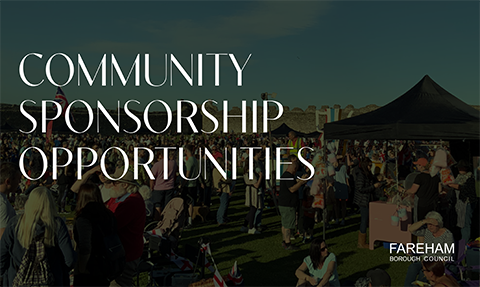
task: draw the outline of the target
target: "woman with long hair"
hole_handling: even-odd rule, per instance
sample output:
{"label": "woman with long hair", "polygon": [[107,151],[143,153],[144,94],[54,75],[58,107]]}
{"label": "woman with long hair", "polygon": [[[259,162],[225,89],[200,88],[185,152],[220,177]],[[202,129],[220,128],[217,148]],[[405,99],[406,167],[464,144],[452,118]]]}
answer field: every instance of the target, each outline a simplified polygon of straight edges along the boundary
{"label": "woman with long hair", "polygon": [[430,260],[428,261],[422,261],[422,269],[423,273],[433,287],[455,287],[460,286],[458,282],[451,276],[445,274],[445,266],[443,261],[438,261]]}
{"label": "woman with long hair", "polygon": [[297,286],[323,286],[327,285],[334,286],[340,286],[338,274],[336,268],[336,258],[334,254],[329,252],[325,241],[321,238],[317,238],[312,241],[310,247],[309,256],[306,257],[300,267],[296,270],[295,274],[298,279]]}
{"label": "woman with long hair", "polygon": [[373,192],[383,184],[379,182],[374,183],[376,180],[373,175],[371,171],[372,163],[369,158],[365,158],[360,162],[358,171],[356,174],[355,181],[355,185],[354,204],[358,205],[360,209],[361,217],[360,229],[358,237],[358,242],[357,246],[360,248],[368,248],[369,246],[366,242],[366,232],[368,223],[369,213],[369,202],[371,201]]}
{"label": "woman with long hair", "polygon": [[116,232],[116,220],[112,212],[106,208],[103,202],[101,193],[97,185],[88,182],[80,185],[77,202],[74,230],[74,237],[77,244],[76,248],[79,255],[79,259],[75,269],[74,286],[108,286],[109,282],[106,277],[101,271],[103,270],[102,265],[103,261],[99,257],[104,247],[103,239],[105,235],[108,235]]}
{"label": "woman with long hair", "polygon": [[24,213],[13,218],[8,224],[4,234],[1,239],[0,250],[1,255],[0,274],[4,274],[8,271],[6,282],[6,286],[11,286],[17,272],[17,268],[21,265],[22,259],[32,242],[35,242],[35,238],[42,240],[45,247],[47,261],[54,280],[54,286],[68,286],[68,273],[73,267],[76,260],[76,255],[73,248],[66,224],[58,215],[53,197],[50,191],[44,187],[37,187],[31,192],[25,205],[25,209]]}
{"label": "woman with long hair", "polygon": [[226,217],[230,198],[232,194],[232,190],[230,188],[232,180],[231,171],[229,164],[226,164],[223,157],[218,157],[217,161],[222,169],[226,172],[227,179],[223,178],[221,173],[216,167],[212,172],[212,176],[214,187],[218,193],[220,198],[220,205],[218,209],[216,218],[217,218],[218,227],[226,225]]}

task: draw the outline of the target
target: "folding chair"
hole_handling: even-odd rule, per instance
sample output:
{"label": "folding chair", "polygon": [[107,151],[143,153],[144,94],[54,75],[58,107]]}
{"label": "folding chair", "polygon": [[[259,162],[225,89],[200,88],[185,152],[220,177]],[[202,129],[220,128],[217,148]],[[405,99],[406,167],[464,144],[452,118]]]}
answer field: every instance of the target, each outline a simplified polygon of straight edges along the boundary
{"label": "folding chair", "polygon": [[[478,253],[473,256],[467,256],[467,249],[465,240],[461,239],[455,246],[456,254],[455,261],[445,263],[445,273],[452,276],[459,281],[462,286],[480,286],[480,280],[473,280],[470,278],[468,278],[471,271],[476,272],[480,269],[480,265],[478,265]],[[465,265],[461,263],[465,258]],[[478,249],[474,251],[477,252]]]}

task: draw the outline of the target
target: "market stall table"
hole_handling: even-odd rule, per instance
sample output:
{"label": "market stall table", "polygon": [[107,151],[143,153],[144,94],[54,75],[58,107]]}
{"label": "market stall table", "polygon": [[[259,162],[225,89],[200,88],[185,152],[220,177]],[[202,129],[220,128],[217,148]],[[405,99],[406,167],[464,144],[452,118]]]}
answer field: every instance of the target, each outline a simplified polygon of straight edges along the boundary
{"label": "market stall table", "polygon": [[369,209],[369,249],[373,251],[375,241],[381,241],[401,243],[404,244],[412,242],[412,236],[408,229],[409,225],[411,225],[413,220],[413,213],[411,207],[404,207],[407,212],[407,219],[403,221],[401,219],[396,226],[392,225],[392,216],[396,215],[397,205],[393,204],[388,204],[382,201],[377,201],[373,202],[370,202]]}

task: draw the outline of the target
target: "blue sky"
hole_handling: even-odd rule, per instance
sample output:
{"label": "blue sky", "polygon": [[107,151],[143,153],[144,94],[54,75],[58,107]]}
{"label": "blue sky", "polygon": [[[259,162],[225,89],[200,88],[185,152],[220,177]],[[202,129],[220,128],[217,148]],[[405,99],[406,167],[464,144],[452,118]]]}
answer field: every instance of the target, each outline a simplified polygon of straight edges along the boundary
{"label": "blue sky", "polygon": [[[174,107],[177,99],[188,99],[201,104],[206,99],[229,100],[229,107],[240,106],[240,100],[260,100],[261,92],[276,92],[278,101],[289,108],[340,104],[343,108],[350,103],[359,108],[371,104],[383,105],[403,94],[427,74],[444,88],[468,104],[479,105],[479,3],[475,1],[311,1],[305,2],[275,1],[215,1],[171,2],[164,1],[130,2],[125,1],[83,2],[7,2],[1,1],[1,103],[19,104],[23,99],[41,100],[54,98],[56,88],[47,81],[44,69],[48,58],[58,51],[67,54],[77,64],[77,54],[81,54],[91,74],[95,71],[103,54],[107,54],[107,87],[102,87],[98,79],[91,88],[81,76],[82,86],[77,86],[77,70],[72,81],[63,88],[69,101],[83,99],[94,105],[97,98],[108,107],[115,107],[117,101],[138,100],[144,105],[154,99],[162,99]],[[251,53],[252,55],[243,72],[243,87],[237,87],[235,70],[227,57],[222,57],[220,64],[220,87],[214,87],[214,58],[204,56],[204,81],[202,87],[188,85],[179,72],[173,72],[173,86],[165,85],[158,88],[149,87],[143,77],[143,56],[146,52],[150,54],[152,80],[158,83],[164,76],[164,55],[173,53],[189,72],[190,54],[207,53],[233,53],[241,64]],[[114,76],[114,87],[110,86],[110,56],[113,52],[126,75],[137,54],[141,54],[141,87],[135,87],[133,77],[124,88]],[[43,53],[43,59],[28,58],[25,70],[31,82],[45,81],[40,87],[27,87],[21,80],[18,71],[19,62],[27,53]],[[59,83],[67,79],[67,64],[58,57],[52,61],[52,74]]]}

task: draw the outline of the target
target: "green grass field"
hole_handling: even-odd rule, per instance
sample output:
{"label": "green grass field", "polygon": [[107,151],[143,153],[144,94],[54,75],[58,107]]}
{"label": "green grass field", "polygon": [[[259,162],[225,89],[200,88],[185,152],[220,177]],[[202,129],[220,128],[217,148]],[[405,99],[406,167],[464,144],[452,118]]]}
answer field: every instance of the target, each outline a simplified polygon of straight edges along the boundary
{"label": "green grass field", "polygon": [[[281,230],[280,217],[273,208],[264,210],[263,223],[268,225],[268,229],[260,235],[250,235],[239,231],[248,209],[244,204],[243,186],[237,182],[236,191],[232,197],[227,216],[232,220],[226,227],[218,228],[216,222],[202,223],[196,223],[192,229],[183,231],[180,249],[186,244],[197,246],[197,241],[202,235],[210,239],[213,256],[221,274],[226,276],[236,260],[245,280],[245,286],[295,286],[297,280],[294,274],[299,265],[308,254],[309,244],[302,244],[301,239],[297,239],[293,242],[299,246],[301,250],[293,251],[284,250],[281,245]],[[358,214],[347,219],[345,226],[326,230],[326,238],[330,253],[335,253],[337,260],[337,269],[342,285],[352,285],[360,277],[364,277],[369,269],[380,268],[386,270],[392,278],[392,286],[402,286],[409,263],[389,261],[389,250],[379,247],[374,250],[362,249],[357,248],[358,231],[360,219]],[[215,215],[219,202],[218,197],[214,196],[211,211]],[[318,223],[315,227],[315,237],[322,237],[322,224]],[[207,269],[206,277],[214,277]]]}
{"label": "green grass field", "polygon": [[[226,276],[236,260],[245,280],[245,286],[295,286],[297,280],[294,274],[297,268],[308,254],[309,244],[302,244],[300,238],[293,242],[301,248],[296,251],[285,251],[281,245],[281,230],[280,217],[274,208],[264,209],[263,224],[268,225],[268,229],[260,235],[250,235],[239,231],[248,209],[244,204],[244,190],[243,183],[240,179],[231,200],[227,216],[232,220],[226,227],[219,228],[214,220],[219,203],[218,196],[213,195],[211,211],[209,218],[205,223],[195,222],[194,227],[183,231],[179,248],[181,256],[186,245],[196,246],[200,237],[204,236],[210,239],[213,256],[221,274]],[[403,286],[404,279],[409,265],[407,262],[389,262],[389,250],[379,247],[374,250],[362,249],[357,248],[357,240],[360,216],[355,215],[347,218],[346,225],[335,227],[326,231],[326,240],[329,247],[329,251],[335,253],[337,260],[337,269],[342,286],[351,286],[360,277],[364,277],[369,269],[380,268],[391,274],[392,286]],[[315,237],[322,237],[322,223],[317,223],[315,227]],[[146,274],[141,274],[140,279],[140,286],[146,286],[148,281]],[[73,220],[74,212],[60,216]],[[214,276],[206,268],[206,279]]]}

